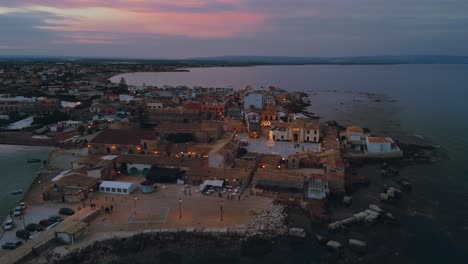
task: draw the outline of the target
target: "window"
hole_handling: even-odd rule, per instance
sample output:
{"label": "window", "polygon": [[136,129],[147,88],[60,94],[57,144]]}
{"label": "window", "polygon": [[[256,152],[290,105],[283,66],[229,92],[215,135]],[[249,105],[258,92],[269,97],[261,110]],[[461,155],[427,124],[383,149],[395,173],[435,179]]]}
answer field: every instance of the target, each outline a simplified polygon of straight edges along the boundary
{"label": "window", "polygon": [[310,132],[310,130],[307,130],[307,134],[311,133]]}
{"label": "window", "polygon": [[116,192],[116,188],[112,188],[112,192]]}
{"label": "window", "polygon": [[120,193],[122,192],[122,189],[121,188],[117,188],[117,192]]}
{"label": "window", "polygon": [[317,130],[314,130],[314,134],[317,134]]}
{"label": "window", "polygon": [[100,187],[100,191],[103,192],[105,191],[105,188],[104,187]]}
{"label": "window", "polygon": [[292,163],[295,163],[295,159],[292,159]]}
{"label": "window", "polygon": [[106,187],[106,192],[110,192],[110,188],[108,187]]}
{"label": "window", "polygon": [[123,191],[123,193],[127,193],[127,189],[122,189]]}

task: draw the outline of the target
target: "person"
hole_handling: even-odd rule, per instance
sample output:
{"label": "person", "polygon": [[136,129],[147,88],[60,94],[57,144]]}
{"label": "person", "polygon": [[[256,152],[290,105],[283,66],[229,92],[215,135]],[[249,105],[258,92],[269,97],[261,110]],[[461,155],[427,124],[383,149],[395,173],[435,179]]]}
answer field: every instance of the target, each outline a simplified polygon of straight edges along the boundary
{"label": "person", "polygon": [[104,212],[104,206],[101,206],[101,212]]}
{"label": "person", "polygon": [[113,205],[111,205],[110,207],[110,211],[112,214],[113,210]]}

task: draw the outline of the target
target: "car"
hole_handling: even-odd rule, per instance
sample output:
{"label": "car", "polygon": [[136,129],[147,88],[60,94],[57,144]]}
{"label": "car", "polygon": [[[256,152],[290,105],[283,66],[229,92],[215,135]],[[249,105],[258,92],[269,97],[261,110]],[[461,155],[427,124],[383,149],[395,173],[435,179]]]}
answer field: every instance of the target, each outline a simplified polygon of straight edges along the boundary
{"label": "car", "polygon": [[17,208],[16,206],[13,212],[13,216],[21,216],[22,214],[22,210],[21,206],[17,206]]}
{"label": "car", "polygon": [[22,245],[23,245],[23,242],[21,241],[18,241],[14,242],[7,242],[4,244],[2,246],[3,249],[10,249],[12,250],[17,248]]}
{"label": "car", "polygon": [[5,221],[5,222],[2,227],[3,227],[4,230],[9,230],[13,229],[14,225],[15,227],[13,220],[12,219]]}
{"label": "car", "polygon": [[44,228],[38,224],[32,223],[30,224],[29,224],[24,228],[28,231],[33,232],[38,232],[43,231]]}
{"label": "car", "polygon": [[26,230],[22,229],[23,230],[19,230],[16,232],[16,236],[20,238],[27,239],[29,239],[30,235],[30,232]]}
{"label": "car", "polygon": [[59,214],[64,215],[72,215],[76,212],[72,209],[68,208],[62,208],[59,210]]}
{"label": "car", "polygon": [[54,221],[52,221],[48,219],[44,219],[40,221],[39,224],[40,226],[44,227],[48,227],[56,222]]}
{"label": "car", "polygon": [[20,202],[19,206],[23,209],[25,209],[27,206],[25,202]]}
{"label": "car", "polygon": [[51,216],[47,219],[53,222],[59,222],[63,221],[63,218],[61,216],[55,215],[53,215]]}

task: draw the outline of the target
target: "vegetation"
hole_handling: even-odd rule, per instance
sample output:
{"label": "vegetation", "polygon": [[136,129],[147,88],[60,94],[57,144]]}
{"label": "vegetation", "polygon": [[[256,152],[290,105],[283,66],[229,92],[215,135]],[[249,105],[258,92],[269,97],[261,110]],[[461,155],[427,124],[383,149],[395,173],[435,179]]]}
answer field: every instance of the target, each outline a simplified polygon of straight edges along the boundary
{"label": "vegetation", "polygon": [[59,111],[54,111],[52,114],[40,117],[34,117],[34,119],[32,125],[40,124],[41,125],[47,125],[55,123],[62,121],[69,120],[70,118],[71,117],[67,114]]}
{"label": "vegetation", "polygon": [[195,135],[192,133],[171,133],[166,135],[166,140],[176,143],[181,143],[192,142],[196,141]]}

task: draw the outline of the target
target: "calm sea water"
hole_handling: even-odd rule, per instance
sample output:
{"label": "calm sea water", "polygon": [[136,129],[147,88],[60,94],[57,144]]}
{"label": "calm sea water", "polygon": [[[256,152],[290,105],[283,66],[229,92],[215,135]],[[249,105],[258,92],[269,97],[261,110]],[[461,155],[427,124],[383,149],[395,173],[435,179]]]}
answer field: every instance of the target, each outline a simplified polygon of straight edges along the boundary
{"label": "calm sea water", "polygon": [[[449,158],[432,165],[408,167],[403,169],[400,174],[413,182],[413,191],[404,197],[404,201],[394,208],[389,209],[400,219],[402,226],[396,231],[378,227],[367,231],[364,237],[370,242],[371,262],[390,263],[468,263],[468,151],[468,65],[388,65],[354,66],[315,65],[311,66],[274,66],[190,69],[190,72],[165,73],[134,73],[115,76],[110,80],[117,82],[124,76],[129,85],[176,85],[243,88],[247,85],[258,86],[272,85],[291,91],[308,91],[312,102],[311,111],[324,118],[338,120],[344,124],[357,124],[370,128],[375,134],[395,136],[409,141],[430,143],[439,147]],[[236,259],[229,263],[305,263],[317,260],[319,252],[315,251],[316,246],[311,242],[301,246],[288,247],[263,257]],[[369,166],[364,173],[371,175],[373,184],[368,189],[361,191],[360,195],[375,195],[380,191],[382,180],[377,167]],[[381,102],[375,102],[367,93],[377,94]]]}
{"label": "calm sea water", "polygon": [[35,158],[43,160],[47,159],[48,154],[51,149],[50,147],[36,147],[9,145],[0,145],[0,218],[2,222],[8,214],[20,201],[23,195],[24,194],[13,195],[9,192],[19,189],[22,189],[26,192],[32,182],[35,178],[37,172],[41,166],[41,163],[27,163],[28,158],[29,159]]}

